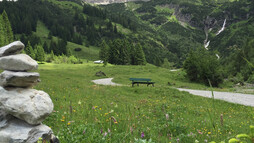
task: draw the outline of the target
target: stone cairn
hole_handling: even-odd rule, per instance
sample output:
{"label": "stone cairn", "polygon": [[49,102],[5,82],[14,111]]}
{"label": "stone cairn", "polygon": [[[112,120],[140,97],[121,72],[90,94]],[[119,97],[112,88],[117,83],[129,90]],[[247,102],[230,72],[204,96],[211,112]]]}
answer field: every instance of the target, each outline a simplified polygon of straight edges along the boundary
{"label": "stone cairn", "polygon": [[25,54],[20,54],[24,47],[24,43],[17,41],[10,44],[0,48],[0,70],[4,70],[0,75],[0,143],[33,143],[37,142],[41,138],[43,140],[52,142],[52,139],[57,140],[53,135],[52,130],[48,126],[41,124],[45,119],[53,110],[53,105],[52,101],[47,93],[33,89],[30,89],[34,86],[39,82],[39,73],[27,72],[28,71],[36,70],[38,66],[37,62],[27,55]]}

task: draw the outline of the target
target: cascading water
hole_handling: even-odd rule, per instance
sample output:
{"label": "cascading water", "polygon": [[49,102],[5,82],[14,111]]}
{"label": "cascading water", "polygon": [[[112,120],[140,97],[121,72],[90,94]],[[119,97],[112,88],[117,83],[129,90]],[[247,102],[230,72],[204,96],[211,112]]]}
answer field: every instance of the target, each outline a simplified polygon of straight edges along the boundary
{"label": "cascading water", "polygon": [[[208,49],[208,47],[210,43],[210,41],[208,41],[208,30],[205,30],[206,36],[206,38],[204,42],[204,47],[207,51]],[[216,37],[218,35],[225,30],[226,23],[226,19],[225,18],[222,28],[216,33]],[[219,58],[217,55],[216,56]]]}
{"label": "cascading water", "polygon": [[216,34],[216,36],[220,34],[220,33],[224,31],[226,23],[226,19],[225,19],[222,27]]}
{"label": "cascading water", "polygon": [[210,41],[209,41],[207,42],[206,42],[204,46],[206,50],[208,50],[207,46],[208,47],[210,43]]}

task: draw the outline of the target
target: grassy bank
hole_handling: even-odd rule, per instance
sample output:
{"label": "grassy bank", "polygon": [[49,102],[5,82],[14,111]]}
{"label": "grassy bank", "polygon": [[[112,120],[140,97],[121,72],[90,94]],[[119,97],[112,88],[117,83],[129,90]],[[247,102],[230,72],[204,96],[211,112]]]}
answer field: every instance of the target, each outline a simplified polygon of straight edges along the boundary
{"label": "grassy bank", "polygon": [[[59,137],[61,142],[71,143],[90,142],[135,142],[135,139],[151,139],[155,142],[193,142],[198,139],[200,142],[226,140],[240,133],[245,133],[249,130],[249,125],[254,124],[254,108],[238,105],[216,100],[213,107],[213,103],[211,99],[204,98],[191,95],[185,92],[180,92],[168,85],[168,82],[173,83],[177,86],[202,88],[202,85],[196,84],[185,83],[183,77],[182,72],[171,72],[165,69],[155,67],[151,65],[143,66],[110,66],[104,67],[100,65],[95,65],[91,63],[79,65],[65,65],[43,64],[39,66],[38,72],[40,73],[42,82],[34,88],[43,90],[51,96],[55,106],[54,111],[47,119],[44,123],[48,125],[53,129],[55,134]],[[129,77],[139,77],[150,78],[156,82],[155,87],[148,87],[144,86],[136,87],[125,86],[117,87],[95,85],[90,81],[98,78],[94,74],[99,71],[104,71],[108,77],[114,77],[116,82],[121,84],[130,85]],[[215,129],[212,125],[208,114],[209,112],[215,123]]]}

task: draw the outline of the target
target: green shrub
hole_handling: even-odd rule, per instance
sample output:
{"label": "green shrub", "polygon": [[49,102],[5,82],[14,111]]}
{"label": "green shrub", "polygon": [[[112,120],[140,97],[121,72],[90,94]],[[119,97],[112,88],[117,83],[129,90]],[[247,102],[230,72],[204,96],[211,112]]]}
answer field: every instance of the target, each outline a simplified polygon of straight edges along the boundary
{"label": "green shrub", "polygon": [[185,61],[183,67],[186,70],[187,76],[191,81],[200,82],[207,84],[205,85],[209,85],[208,79],[209,80],[210,80],[212,85],[218,87],[219,84],[223,82],[222,77],[220,65],[218,60],[214,53],[211,53],[203,49],[197,49],[199,50],[189,52],[189,55]]}

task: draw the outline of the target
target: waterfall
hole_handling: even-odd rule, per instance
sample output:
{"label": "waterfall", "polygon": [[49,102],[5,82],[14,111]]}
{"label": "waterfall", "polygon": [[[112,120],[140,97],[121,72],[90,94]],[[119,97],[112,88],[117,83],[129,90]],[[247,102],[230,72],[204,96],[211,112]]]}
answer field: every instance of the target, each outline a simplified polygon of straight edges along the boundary
{"label": "waterfall", "polygon": [[207,42],[207,44],[206,42],[204,46],[206,50],[208,50],[207,46],[208,47],[210,43],[210,41]]}
{"label": "waterfall", "polygon": [[223,31],[224,31],[226,23],[226,19],[225,18],[222,28],[217,32],[216,37],[218,35]]}

